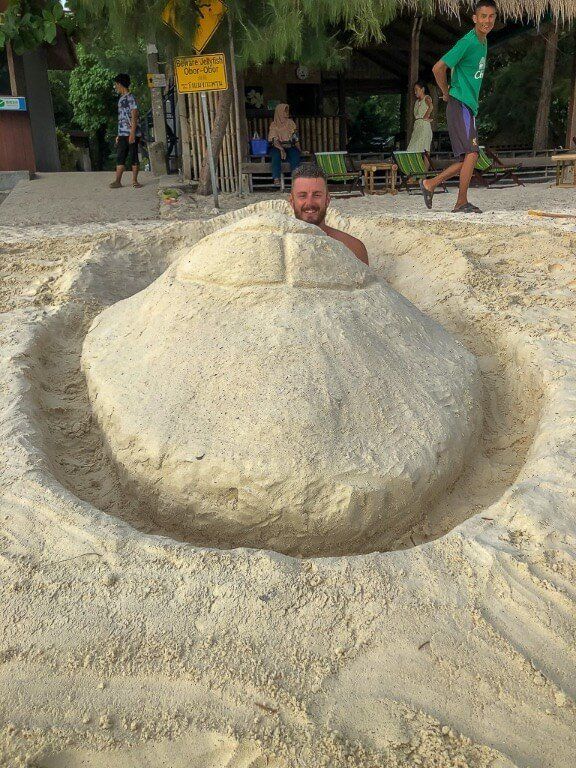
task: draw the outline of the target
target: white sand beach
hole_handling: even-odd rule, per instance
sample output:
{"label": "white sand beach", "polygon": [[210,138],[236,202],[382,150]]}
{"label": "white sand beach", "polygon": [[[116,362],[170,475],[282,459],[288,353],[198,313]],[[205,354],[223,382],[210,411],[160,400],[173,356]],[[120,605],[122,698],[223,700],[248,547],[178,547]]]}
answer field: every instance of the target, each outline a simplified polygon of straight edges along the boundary
{"label": "white sand beach", "polygon": [[[56,206],[10,225],[12,207],[24,193],[19,187],[0,205],[0,505],[2,605],[0,659],[0,765],[45,768],[280,768],[330,766],[357,768],[572,768],[576,746],[575,666],[576,424],[576,219],[531,218],[530,208],[576,215],[575,191],[535,185],[499,190],[473,190],[470,197],[486,212],[465,217],[450,213],[454,192],[436,196],[434,211],[426,211],[420,196],[382,196],[332,201],[328,222],[364,240],[374,278],[394,289],[475,356],[481,379],[482,428],[461,472],[387,549],[300,558],[265,549],[218,549],[168,534],[123,487],[92,407],[81,363],[82,346],[91,323],[101,312],[147,288],[204,237],[251,214],[290,213],[281,198],[223,196],[223,214],[213,214],[211,201],[186,195],[169,207],[152,190],[121,190],[112,216],[107,197],[97,213],[71,220]],[[143,216],[134,213],[132,194],[147,193]]]}

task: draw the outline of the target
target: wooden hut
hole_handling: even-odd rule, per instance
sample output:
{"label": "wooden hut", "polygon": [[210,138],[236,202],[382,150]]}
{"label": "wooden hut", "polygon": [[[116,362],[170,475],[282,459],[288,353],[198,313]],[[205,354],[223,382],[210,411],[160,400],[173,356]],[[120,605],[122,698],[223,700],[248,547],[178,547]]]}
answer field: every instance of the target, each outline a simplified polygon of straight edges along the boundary
{"label": "wooden hut", "polygon": [[[431,67],[471,25],[471,3],[454,0],[437,0],[435,14],[426,17],[414,12],[414,0],[404,0],[404,9],[385,30],[385,40],[381,43],[354,50],[347,68],[339,73],[305,67],[296,62],[248,69],[240,79],[240,115],[231,115],[220,156],[218,168],[221,188],[225,191],[234,190],[239,165],[249,163],[247,138],[255,133],[266,138],[275,103],[289,102],[300,131],[303,147],[310,151],[344,149],[347,142],[346,98],[348,94],[364,93],[369,94],[398,93],[403,95],[406,133],[410,132],[413,109],[413,82],[420,77],[432,81]],[[499,22],[490,37],[490,47],[502,45],[512,36],[520,34],[538,34],[541,24],[555,30],[576,20],[576,0],[499,0]],[[180,120],[185,129],[183,150],[188,156],[184,165],[191,179],[198,179],[205,147],[205,131],[198,98],[188,97]],[[554,34],[548,36],[537,123],[547,126],[551,98],[550,75],[554,68]],[[571,99],[567,119],[566,146],[570,145],[576,133],[576,51],[572,70]],[[238,159],[233,133],[241,130],[244,156]],[[212,120],[217,113],[219,96],[211,96]]]}
{"label": "wooden hut", "polygon": [[[74,44],[59,27],[56,39],[52,45],[44,45],[21,55],[16,54],[8,43],[0,52],[0,172],[26,171],[32,175],[35,171],[60,171],[60,164],[53,108],[48,76],[48,69],[71,70],[76,64]],[[8,0],[0,0],[0,12],[6,9]]]}

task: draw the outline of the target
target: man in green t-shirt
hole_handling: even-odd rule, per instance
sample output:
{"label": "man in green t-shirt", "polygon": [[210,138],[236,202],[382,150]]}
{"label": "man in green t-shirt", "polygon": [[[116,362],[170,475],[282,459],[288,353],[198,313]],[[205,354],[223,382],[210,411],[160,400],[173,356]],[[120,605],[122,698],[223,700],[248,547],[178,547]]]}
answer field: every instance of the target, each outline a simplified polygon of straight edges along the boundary
{"label": "man in green t-shirt", "polygon": [[[448,128],[454,156],[458,160],[434,178],[421,181],[420,186],[427,207],[431,209],[433,195],[437,186],[455,175],[460,175],[458,197],[453,211],[461,213],[481,213],[480,209],[468,202],[467,196],[468,190],[478,156],[478,139],[475,118],[478,111],[479,94],[486,65],[487,53],[487,36],[494,26],[497,11],[494,0],[477,0],[473,16],[474,28],[458,41],[455,46],[434,65],[433,72],[445,102],[447,102],[446,113]],[[448,87],[447,69],[451,69],[451,83]]]}

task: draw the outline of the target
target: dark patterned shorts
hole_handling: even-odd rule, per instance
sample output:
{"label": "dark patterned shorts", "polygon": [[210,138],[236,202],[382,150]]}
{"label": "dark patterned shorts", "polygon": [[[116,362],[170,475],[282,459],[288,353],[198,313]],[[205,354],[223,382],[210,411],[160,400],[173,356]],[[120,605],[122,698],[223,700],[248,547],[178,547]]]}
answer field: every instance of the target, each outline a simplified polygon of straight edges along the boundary
{"label": "dark patterned shorts", "polygon": [[131,144],[129,142],[129,136],[119,136],[117,146],[117,165],[133,167],[139,164],[138,148],[140,140],[140,137],[136,137],[135,141]]}
{"label": "dark patterned shorts", "polygon": [[478,153],[479,149],[478,144],[478,138],[475,117],[471,109],[467,105],[450,96],[446,108],[446,115],[450,139],[454,156],[458,158],[470,153]]}

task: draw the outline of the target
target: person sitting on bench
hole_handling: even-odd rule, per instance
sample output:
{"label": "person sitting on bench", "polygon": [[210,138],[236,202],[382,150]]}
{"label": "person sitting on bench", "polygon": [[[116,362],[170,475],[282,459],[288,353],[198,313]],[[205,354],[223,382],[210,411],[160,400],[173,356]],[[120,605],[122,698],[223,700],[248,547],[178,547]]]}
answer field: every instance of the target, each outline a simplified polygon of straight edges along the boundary
{"label": "person sitting on bench", "polygon": [[300,165],[301,150],[296,125],[290,117],[290,109],[288,104],[278,104],[275,110],[274,119],[270,125],[268,139],[272,146],[270,151],[274,184],[280,186],[282,172],[281,168],[282,162],[287,159],[290,164],[291,172]]}

